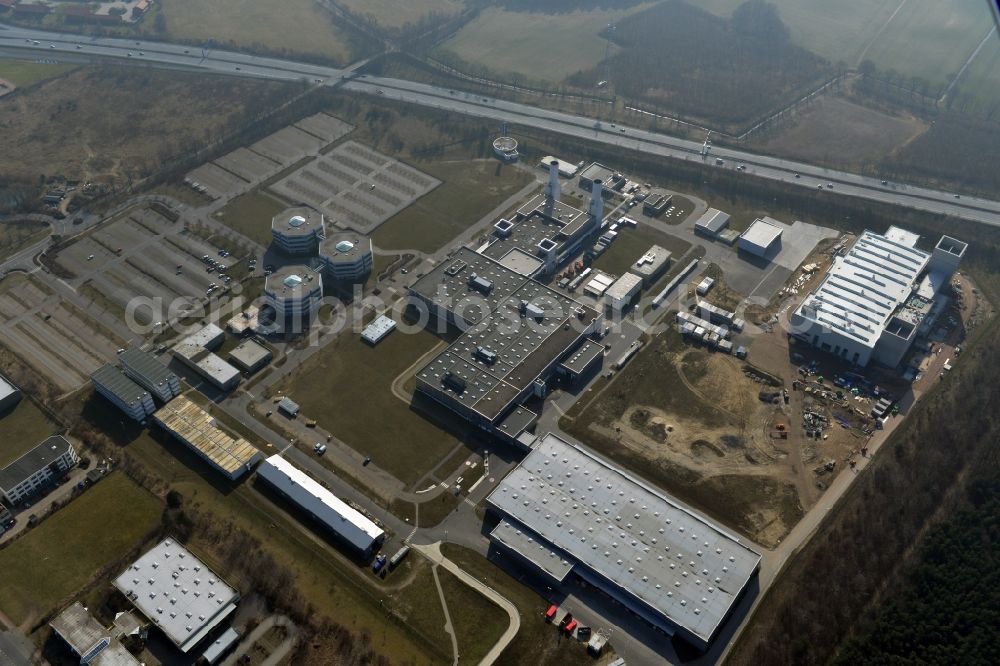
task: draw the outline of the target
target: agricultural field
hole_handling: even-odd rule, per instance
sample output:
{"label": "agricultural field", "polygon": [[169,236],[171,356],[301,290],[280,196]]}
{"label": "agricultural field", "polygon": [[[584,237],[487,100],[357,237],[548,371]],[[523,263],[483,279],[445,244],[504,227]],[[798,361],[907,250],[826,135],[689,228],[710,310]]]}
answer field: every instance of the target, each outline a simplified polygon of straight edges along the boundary
{"label": "agricultural field", "polygon": [[487,9],[439,47],[439,51],[453,53],[461,60],[488,71],[505,75],[516,74],[526,80],[558,83],[574,72],[595,66],[604,59],[607,51],[607,42],[598,34],[609,24],[649,7],[654,3],[635,4],[625,9],[605,9],[579,10],[561,13],[514,11],[493,7]]}
{"label": "agricultural field", "polygon": [[[936,87],[948,83],[986,34],[989,24],[988,8],[984,2],[925,0],[840,0],[836,3],[823,0],[771,0],[779,9],[781,19],[788,27],[794,42],[834,63],[843,62],[854,68],[864,59],[871,59],[879,70],[895,70],[907,77],[922,77]],[[698,0],[698,7],[720,16],[729,16],[745,0]]]}
{"label": "agricultural field", "polygon": [[893,115],[864,106],[839,96],[824,96],[805,109],[797,112],[791,124],[761,137],[752,145],[762,151],[814,163],[823,163],[856,168],[863,164],[881,161],[918,137],[929,128],[928,123],[906,113]]}
{"label": "agricultural field", "polygon": [[8,81],[18,88],[26,88],[45,80],[57,77],[72,71],[79,66],[73,64],[58,64],[38,63],[26,61],[3,59],[0,63],[0,80]]}
{"label": "agricultural field", "polygon": [[203,145],[209,138],[243,124],[244,120],[283,99],[290,89],[288,84],[166,72],[161,70],[130,70],[117,67],[86,67],[36,86],[22,94],[0,98],[0,124],[4,129],[5,154],[16,154],[19,159],[8,161],[7,172],[12,176],[37,179],[39,174],[60,175],[79,181],[123,181],[153,173],[163,161]]}
{"label": "agricultural field", "polygon": [[[17,624],[28,623],[50,611],[72,596],[98,572],[111,565],[115,565],[159,526],[162,506],[158,499],[119,472],[110,475],[25,535],[0,552],[0,570],[6,572],[0,584],[0,609]],[[114,516],[114,529],[108,529],[108,518]]]}
{"label": "agricultural field", "polygon": [[[335,23],[331,15],[312,0],[257,0],[253,2],[242,0],[163,0],[162,11],[166,21],[166,35],[168,39],[201,43],[211,40],[221,48],[258,49],[273,53],[324,57],[342,65],[351,61],[353,54],[349,38]],[[144,29],[149,27],[148,22],[144,22]]]}
{"label": "agricultural field", "polygon": [[414,24],[431,14],[443,16],[453,15],[461,11],[464,7],[462,0],[422,0],[418,2],[411,0],[340,0],[339,4],[355,14],[371,17],[380,26],[386,28],[401,28],[409,24]]}
{"label": "agricultural field", "polygon": [[980,110],[993,113],[992,120],[1000,120],[1000,116],[997,112],[1000,108],[1000,36],[995,35],[993,39],[988,40],[962,76],[955,90],[961,94],[971,96]]}

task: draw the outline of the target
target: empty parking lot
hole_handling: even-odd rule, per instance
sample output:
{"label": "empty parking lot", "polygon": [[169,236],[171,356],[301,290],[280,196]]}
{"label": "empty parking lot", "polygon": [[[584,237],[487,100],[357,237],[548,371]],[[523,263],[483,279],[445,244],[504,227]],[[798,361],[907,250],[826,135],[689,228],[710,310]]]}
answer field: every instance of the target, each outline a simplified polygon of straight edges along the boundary
{"label": "empty parking lot", "polygon": [[271,190],[291,201],[304,202],[324,212],[333,222],[368,234],[383,222],[438,186],[440,181],[409,166],[353,141],[347,141],[326,155],[312,161],[271,186]]}

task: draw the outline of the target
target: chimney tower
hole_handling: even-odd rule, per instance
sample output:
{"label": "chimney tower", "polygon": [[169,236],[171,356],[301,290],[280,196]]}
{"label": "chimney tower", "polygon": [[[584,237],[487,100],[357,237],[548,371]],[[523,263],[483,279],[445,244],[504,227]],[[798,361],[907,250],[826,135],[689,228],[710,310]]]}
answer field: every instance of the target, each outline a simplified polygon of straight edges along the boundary
{"label": "chimney tower", "polygon": [[559,181],[559,164],[558,160],[552,160],[549,164],[549,179],[545,189],[545,195],[549,203],[558,203],[561,195],[561,187]]}

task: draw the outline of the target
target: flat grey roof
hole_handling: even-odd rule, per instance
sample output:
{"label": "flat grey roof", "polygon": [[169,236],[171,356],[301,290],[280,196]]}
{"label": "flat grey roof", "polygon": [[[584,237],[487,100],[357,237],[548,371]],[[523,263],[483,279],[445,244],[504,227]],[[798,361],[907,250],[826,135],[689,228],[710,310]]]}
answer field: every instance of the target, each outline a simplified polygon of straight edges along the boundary
{"label": "flat grey roof", "polygon": [[351,230],[337,230],[327,234],[321,245],[320,253],[336,262],[353,262],[363,255],[372,251],[372,242],[370,237]]}
{"label": "flat grey roof", "polygon": [[304,297],[318,289],[322,290],[322,279],[320,273],[305,265],[289,265],[280,268],[265,278],[265,291],[283,299]]}
{"label": "flat grey roof", "polygon": [[623,179],[620,175],[616,181],[615,176],[616,172],[611,168],[597,162],[593,162],[585,167],[580,173],[580,180],[592,181],[596,179],[601,179],[604,187],[611,187],[613,183]]}
{"label": "flat grey roof", "polygon": [[541,268],[544,264],[543,260],[519,247],[515,247],[498,259],[498,262],[505,267],[525,276],[531,276]]}
{"label": "flat grey roof", "polygon": [[514,437],[529,427],[537,418],[537,414],[522,405],[512,410],[497,426],[498,430],[502,431],[509,436]]}
{"label": "flat grey roof", "polygon": [[149,395],[147,391],[131,379],[127,377],[115,366],[107,364],[93,372],[90,378],[125,403],[131,405]]}
{"label": "flat grey roof", "polygon": [[271,357],[271,351],[253,340],[245,340],[232,350],[229,354],[230,358],[247,368],[252,367],[261,362]]}
{"label": "flat grey roof", "polygon": [[717,209],[709,208],[705,212],[696,222],[696,227],[701,227],[713,233],[717,233],[723,229],[728,225],[730,218],[729,214],[723,212]]}
{"label": "flat grey roof", "polygon": [[630,266],[630,272],[643,277],[651,276],[655,274],[670,260],[672,253],[659,245],[653,245],[640,257]]}
{"label": "flat grey roof", "polygon": [[69,606],[52,620],[49,624],[79,657],[91,657],[87,662],[93,666],[138,666],[140,662],[131,655],[118,641],[116,636],[97,621],[79,601]]}
{"label": "flat grey roof", "polygon": [[222,328],[213,323],[209,323],[194,333],[186,337],[182,341],[183,344],[188,344],[207,348],[212,345],[220,337],[224,336],[224,332]]}
{"label": "flat grey roof", "polygon": [[738,541],[734,536],[608,462],[550,433],[544,436],[536,446],[487,498],[488,503],[537,540],[541,540],[569,561],[586,567],[611,587],[664,616],[706,642],[710,640],[759,566],[760,555]]}
{"label": "flat grey roof", "polygon": [[12,489],[31,475],[50,464],[68,451],[72,446],[62,435],[52,435],[0,470],[0,489]]}
{"label": "flat grey roof", "polygon": [[[527,282],[528,278],[503,266],[496,261],[462,246],[454,255],[445,259],[410,287],[410,291],[423,297],[469,324],[473,324],[483,320],[507,298]],[[471,288],[468,283],[472,273],[491,282],[492,288],[488,295]]]}
{"label": "flat grey roof", "polygon": [[128,366],[131,370],[140,375],[151,385],[158,386],[169,384],[172,379],[176,380],[176,375],[172,372],[151,353],[134,348],[125,350],[119,354],[119,358],[123,364]]}
{"label": "flat grey roof", "polygon": [[566,369],[578,375],[584,371],[594,359],[604,354],[605,349],[603,345],[593,341],[589,340],[585,342],[566,359],[561,363]]}
{"label": "flat grey roof", "polygon": [[[287,209],[276,215],[272,218],[272,230],[288,237],[313,235],[323,232],[323,215],[312,208],[301,206]],[[293,218],[297,218],[295,223],[292,222]]]}
{"label": "flat grey roof", "polygon": [[228,649],[239,640],[240,635],[234,628],[230,627],[214,641],[208,647],[201,656],[210,664],[214,664],[223,654]]}
{"label": "flat grey roof", "polygon": [[748,229],[743,232],[740,238],[763,248],[769,248],[774,241],[780,237],[782,233],[782,229],[763,218],[757,218]]}
{"label": "flat grey roof", "polygon": [[[600,314],[533,280],[528,280],[519,289],[508,296],[493,312],[463,333],[453,344],[418,371],[417,377],[490,420],[495,420],[523,390],[527,388],[551,363],[570,349]],[[540,309],[542,317],[536,320],[519,315],[522,300]],[[480,348],[497,354],[495,362],[487,364],[476,352]],[[444,381],[449,374],[462,380],[464,387],[459,391]],[[577,311],[583,312],[583,320],[578,318]]]}
{"label": "flat grey roof", "polygon": [[240,594],[214,574],[206,565],[173,539],[166,539],[145,553],[113,581],[114,585],[183,652],[189,651],[229,614],[234,611]]}
{"label": "flat grey roof", "polygon": [[557,581],[563,581],[573,568],[574,562],[570,561],[562,552],[554,548],[545,539],[539,539],[530,532],[507,520],[501,520],[491,533],[491,537],[529,561]]}

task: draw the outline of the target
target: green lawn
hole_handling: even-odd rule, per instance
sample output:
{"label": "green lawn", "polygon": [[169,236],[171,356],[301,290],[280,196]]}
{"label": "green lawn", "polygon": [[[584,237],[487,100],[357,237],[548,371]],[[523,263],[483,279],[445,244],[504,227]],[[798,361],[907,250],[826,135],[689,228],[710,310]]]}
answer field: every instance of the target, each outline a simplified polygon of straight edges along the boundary
{"label": "green lawn", "polygon": [[442,15],[449,15],[457,13],[462,10],[463,4],[461,0],[421,0],[417,2],[413,0],[341,0],[340,4],[355,13],[373,17],[380,26],[392,28],[396,28],[415,23],[432,12]]}
{"label": "green lawn", "polygon": [[271,389],[269,395],[274,396],[279,390],[301,405],[301,419],[315,419],[321,427],[336,436],[408,485],[415,483],[454,448],[458,440],[392,393],[391,382],[442,341],[424,329],[412,334],[397,329],[375,347],[367,344],[351,331],[345,332]]}
{"label": "green lawn", "polygon": [[471,588],[452,574],[439,566],[438,575],[454,628],[459,649],[460,663],[474,664],[479,662],[502,635],[509,623],[509,619],[503,610],[477,591]]}
{"label": "green lawn", "polygon": [[29,398],[23,397],[13,409],[0,414],[0,467],[4,467],[34,447],[56,431],[56,426]]}
{"label": "green lawn", "polygon": [[652,3],[632,5],[626,9],[607,9],[579,10],[562,13],[508,11],[497,8],[488,8],[440,46],[441,51],[451,51],[463,60],[497,73],[514,73],[531,80],[542,80],[555,83],[578,71],[589,69],[603,60],[607,49],[607,42],[598,35],[609,24],[649,7]]}
{"label": "green lawn", "polygon": [[261,48],[274,52],[324,56],[345,65],[351,58],[351,50],[346,36],[336,26],[332,16],[311,0],[171,0],[162,0],[161,11],[165,14],[168,37],[175,40],[214,41],[219,47],[248,49]]}
{"label": "green lawn", "polygon": [[0,607],[14,622],[21,623],[49,612],[70,598],[97,573],[125,555],[159,524],[162,509],[161,502],[121,473],[115,472],[5,549],[0,552],[0,569],[4,574],[0,581]]}
{"label": "green lawn", "polygon": [[[82,421],[106,433],[140,463],[182,495],[184,503],[244,529],[263,543],[266,550],[280,564],[290,569],[298,589],[320,614],[354,632],[368,631],[374,649],[396,663],[413,663],[421,666],[441,662],[435,650],[426,643],[417,629],[405,623],[388,620],[378,601],[384,593],[376,578],[367,573],[367,569],[352,562],[334,550],[308,527],[256,489],[252,482],[230,483],[210,467],[196,454],[163,433],[146,430],[122,418],[114,407],[91,391],[80,396]],[[196,541],[193,546],[211,552],[214,545]],[[272,447],[264,446],[264,456],[277,453]],[[220,569],[218,573],[226,578],[227,572]],[[390,576],[388,583],[400,582]],[[396,610],[395,602],[388,607]]]}
{"label": "green lawn", "polygon": [[510,165],[504,165],[493,159],[477,160],[456,160],[443,162],[413,163],[417,168],[441,180],[442,184],[410,206],[388,220],[375,231],[372,241],[381,249],[433,252],[453,239],[505,200],[533,181],[533,176],[524,170]]}
{"label": "green lawn", "polygon": [[77,64],[52,64],[29,62],[25,61],[0,59],[0,79],[6,79],[18,87],[27,87],[48,79],[62,75],[77,68]]}
{"label": "green lawn", "polygon": [[287,208],[288,206],[267,194],[255,191],[235,198],[215,214],[216,219],[221,221],[229,227],[265,247],[269,247],[272,239],[271,228],[271,222],[273,217]]}
{"label": "green lawn", "polygon": [[[585,644],[570,640],[560,640],[557,628],[544,621],[544,613],[550,603],[534,589],[530,580],[519,580],[477,553],[466,548],[445,542],[441,548],[442,553],[476,578],[481,580],[512,602],[518,609],[521,623],[519,631],[512,642],[501,654],[496,664],[503,666],[519,666],[525,664],[536,666],[561,666],[565,664],[606,664],[612,651],[609,645],[600,660],[594,660],[588,656]],[[451,618],[457,622],[453,609]],[[539,587],[545,584],[537,581]]]}
{"label": "green lawn", "polygon": [[648,251],[652,245],[658,245],[672,252],[672,261],[678,260],[690,246],[689,242],[668,235],[640,222],[636,228],[624,227],[619,228],[618,236],[608,249],[599,257],[594,260],[593,267],[614,275],[620,276],[627,272],[631,265]]}

